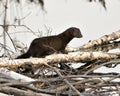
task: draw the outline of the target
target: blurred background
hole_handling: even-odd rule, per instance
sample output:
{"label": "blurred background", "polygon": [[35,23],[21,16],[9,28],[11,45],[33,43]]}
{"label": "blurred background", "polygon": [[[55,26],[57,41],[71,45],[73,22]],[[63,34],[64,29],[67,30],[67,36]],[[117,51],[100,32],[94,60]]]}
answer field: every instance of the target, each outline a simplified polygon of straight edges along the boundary
{"label": "blurred background", "polygon": [[[83,35],[83,38],[79,39],[73,39],[69,44],[69,46],[76,47],[78,47],[86,43],[90,40],[93,40],[99,38],[104,35],[114,32],[118,31],[120,28],[120,11],[119,13],[120,7],[120,0],[1,0],[0,3],[0,31],[0,43],[6,45],[15,53],[15,49],[11,40],[17,40],[24,43],[26,47],[29,47],[29,45],[33,39],[38,37],[50,35],[55,35],[60,33],[70,27],[79,27]],[[6,26],[6,30],[3,26],[4,25],[9,25],[11,26]],[[2,49],[1,50],[1,54],[4,53]],[[4,34],[7,33],[3,31],[8,31],[6,32],[10,35]]]}

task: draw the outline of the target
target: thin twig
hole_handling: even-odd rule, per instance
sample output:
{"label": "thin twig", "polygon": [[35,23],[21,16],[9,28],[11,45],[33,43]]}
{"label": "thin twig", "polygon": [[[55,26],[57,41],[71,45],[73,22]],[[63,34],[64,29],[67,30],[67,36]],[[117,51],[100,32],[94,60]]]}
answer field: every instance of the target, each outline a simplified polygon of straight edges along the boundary
{"label": "thin twig", "polygon": [[58,75],[62,78],[65,83],[73,90],[80,96],[83,96],[74,86],[70,84],[68,80],[64,78],[63,77],[59,71],[54,67],[52,67],[47,64],[44,64],[56,71]]}
{"label": "thin twig", "polygon": [[111,64],[119,64],[120,63],[119,59],[118,61],[114,60],[111,61],[107,62],[106,62],[102,64],[96,66],[92,68],[86,72],[85,73],[84,75],[86,75],[92,71],[103,66]]}

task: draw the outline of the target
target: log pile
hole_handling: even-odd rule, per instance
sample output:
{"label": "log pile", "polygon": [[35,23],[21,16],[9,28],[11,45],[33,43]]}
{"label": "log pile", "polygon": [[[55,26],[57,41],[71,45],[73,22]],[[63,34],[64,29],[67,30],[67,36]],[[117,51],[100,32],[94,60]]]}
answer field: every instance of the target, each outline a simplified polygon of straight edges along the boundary
{"label": "log pile", "polygon": [[[120,48],[119,42],[115,42],[113,41],[120,38],[120,31],[108,35],[106,35],[99,39],[89,42],[90,43],[84,45],[79,48],[66,48],[66,50],[70,53],[66,54],[54,54],[47,56],[44,58],[33,58],[16,60],[14,59],[9,60],[8,58],[0,58],[0,96],[11,96],[9,95],[16,96],[110,96],[119,95],[120,93],[120,76],[119,72],[105,72],[106,70],[101,71],[103,72],[97,72],[96,70],[103,67],[112,69],[118,67],[119,67],[120,61],[120,53],[108,53],[109,50],[117,48]],[[76,64],[79,65],[77,68],[74,67]],[[101,50],[104,49],[105,51]],[[107,39],[102,39],[105,38]]]}

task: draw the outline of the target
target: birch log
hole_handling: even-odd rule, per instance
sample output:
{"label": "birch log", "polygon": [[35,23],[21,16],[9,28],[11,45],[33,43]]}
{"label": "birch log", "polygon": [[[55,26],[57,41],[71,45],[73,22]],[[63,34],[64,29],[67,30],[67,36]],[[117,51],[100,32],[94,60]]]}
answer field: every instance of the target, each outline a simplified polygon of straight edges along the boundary
{"label": "birch log", "polygon": [[5,68],[0,68],[0,74],[3,74],[5,76],[13,79],[16,80],[23,82],[30,82],[35,81],[35,80],[31,78],[17,73],[13,71],[11,71]]}
{"label": "birch log", "polygon": [[95,60],[102,59],[107,59],[118,58],[118,55],[114,54],[99,52],[70,52],[72,53],[64,54],[55,54],[49,55],[44,58],[37,58],[21,59],[11,60],[5,59],[1,59],[0,62],[0,67],[11,67],[25,65],[23,64],[30,63],[36,65],[46,64],[44,63],[52,64],[62,62],[83,62]]}
{"label": "birch log", "polygon": [[112,41],[120,38],[120,29],[119,31],[111,33],[112,34],[102,36],[101,38],[91,41],[86,44],[84,44],[84,45],[80,47],[80,49],[89,48],[95,46],[101,45],[109,42],[110,41]]}
{"label": "birch log", "polygon": [[108,51],[113,49],[120,48],[120,42],[119,41],[115,41],[109,44],[105,44],[107,45],[101,46],[93,47],[85,49],[80,49],[79,47],[77,48],[67,46],[66,48],[66,52],[74,52],[80,51],[84,52],[82,51],[86,52],[90,52],[93,51],[91,52],[96,51],[108,52]]}
{"label": "birch log", "polygon": [[0,93],[0,96],[11,96],[3,93]]}

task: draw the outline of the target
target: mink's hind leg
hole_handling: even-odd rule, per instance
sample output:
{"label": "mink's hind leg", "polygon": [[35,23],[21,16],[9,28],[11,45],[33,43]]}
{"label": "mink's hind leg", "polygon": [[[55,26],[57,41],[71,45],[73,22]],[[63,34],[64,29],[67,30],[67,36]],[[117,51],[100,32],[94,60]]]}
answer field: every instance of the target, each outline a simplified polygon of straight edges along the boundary
{"label": "mink's hind leg", "polygon": [[60,50],[60,52],[64,54],[68,54],[68,52],[64,49],[65,50]]}

